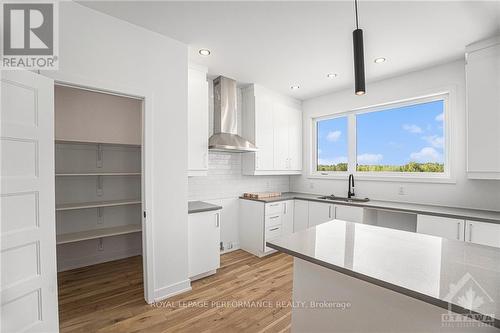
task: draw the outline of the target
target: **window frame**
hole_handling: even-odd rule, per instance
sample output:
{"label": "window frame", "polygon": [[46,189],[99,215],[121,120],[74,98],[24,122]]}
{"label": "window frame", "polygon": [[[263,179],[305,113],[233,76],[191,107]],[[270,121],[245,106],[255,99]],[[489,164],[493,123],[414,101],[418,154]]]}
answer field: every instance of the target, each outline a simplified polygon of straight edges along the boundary
{"label": "window frame", "polygon": [[[442,182],[451,183],[455,182],[452,176],[451,154],[452,150],[451,137],[451,129],[452,127],[450,114],[450,92],[448,91],[425,96],[412,98],[400,101],[386,103],[373,106],[359,108],[348,111],[340,112],[311,118],[311,160],[309,178],[334,179],[343,179],[350,174],[354,174],[358,179],[371,180],[398,181],[421,182]],[[393,172],[357,171],[356,165],[357,161],[357,138],[356,115],[363,114],[436,101],[443,100],[443,127],[444,147],[443,151],[444,155],[444,172],[440,173],[426,172]],[[342,117],[347,117],[348,123],[348,171],[317,171],[318,156],[317,151],[318,146],[317,127],[318,122],[331,119],[339,118]]]}

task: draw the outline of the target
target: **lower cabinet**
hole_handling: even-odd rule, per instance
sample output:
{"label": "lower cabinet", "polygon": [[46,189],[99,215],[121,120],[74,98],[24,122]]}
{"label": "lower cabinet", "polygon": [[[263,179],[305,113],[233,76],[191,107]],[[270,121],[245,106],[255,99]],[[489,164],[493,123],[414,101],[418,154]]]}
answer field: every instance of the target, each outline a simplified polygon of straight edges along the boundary
{"label": "lower cabinet", "polygon": [[310,201],[311,202],[305,202],[308,204],[307,215],[307,227],[312,227],[316,225],[320,224],[336,219],[359,223],[363,223],[364,213],[364,207],[359,207],[344,205]]}
{"label": "lower cabinet", "polygon": [[307,229],[308,228],[309,214],[309,203],[308,201],[300,200],[295,200],[294,203],[293,229],[295,232]]}
{"label": "lower cabinet", "polygon": [[426,215],[419,214],[417,217],[417,232],[441,237],[449,239],[464,241],[477,244],[486,245],[500,248],[500,224],[491,223],[476,221]]}
{"label": "lower cabinet", "polygon": [[221,210],[212,211],[188,214],[188,246],[189,276],[192,281],[215,273],[220,266],[220,236]]}
{"label": "lower cabinet", "polygon": [[460,219],[418,214],[417,217],[417,233],[420,233],[437,236],[449,239],[461,240],[462,241],[466,239],[464,239],[465,227],[465,220]]}
{"label": "lower cabinet", "polygon": [[496,247],[500,247],[500,224],[489,223],[476,221],[466,220],[465,223],[465,240],[468,242]]}
{"label": "lower cabinet", "polygon": [[328,203],[310,201],[309,203],[308,216],[308,227],[312,227],[335,219],[334,213],[334,209],[335,205]]}
{"label": "lower cabinet", "polygon": [[267,203],[256,201],[240,199],[239,224],[240,248],[257,256],[262,257],[275,251],[266,246],[266,242],[281,236],[294,233],[294,200],[280,201],[279,202]]}
{"label": "lower cabinet", "polygon": [[351,222],[362,223],[364,223],[364,213],[365,211],[363,207],[359,207],[343,205],[335,205],[334,209],[334,213],[335,219],[343,220]]}

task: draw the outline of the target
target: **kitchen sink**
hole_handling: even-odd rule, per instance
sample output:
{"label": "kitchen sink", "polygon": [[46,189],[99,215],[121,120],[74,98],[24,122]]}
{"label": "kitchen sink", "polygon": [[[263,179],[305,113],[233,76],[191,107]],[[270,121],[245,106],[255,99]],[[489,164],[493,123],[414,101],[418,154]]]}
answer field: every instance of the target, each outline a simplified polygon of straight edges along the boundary
{"label": "kitchen sink", "polygon": [[333,195],[328,195],[330,196],[322,196],[318,197],[318,199],[335,201],[354,202],[367,202],[371,199],[367,198],[355,198],[341,197]]}

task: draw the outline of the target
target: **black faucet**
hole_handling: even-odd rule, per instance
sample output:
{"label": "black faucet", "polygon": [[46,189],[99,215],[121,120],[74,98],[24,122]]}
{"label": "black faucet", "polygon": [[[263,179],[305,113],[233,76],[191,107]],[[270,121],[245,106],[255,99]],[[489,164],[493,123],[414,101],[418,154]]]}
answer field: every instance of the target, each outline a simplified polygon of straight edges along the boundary
{"label": "black faucet", "polygon": [[348,189],[348,195],[347,193],[348,198],[355,196],[354,187],[354,178],[353,174],[351,174],[349,175],[348,184],[349,184]]}

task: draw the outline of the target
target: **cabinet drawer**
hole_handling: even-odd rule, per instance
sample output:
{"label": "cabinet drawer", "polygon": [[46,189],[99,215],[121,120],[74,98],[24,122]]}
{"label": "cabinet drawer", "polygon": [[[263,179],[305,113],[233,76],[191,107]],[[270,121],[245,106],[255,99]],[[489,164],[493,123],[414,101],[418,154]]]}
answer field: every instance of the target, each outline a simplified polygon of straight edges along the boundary
{"label": "cabinet drawer", "polygon": [[265,215],[275,215],[280,214],[283,212],[284,202],[277,202],[273,203],[267,203],[265,207]]}
{"label": "cabinet drawer", "polygon": [[265,237],[263,247],[264,252],[266,253],[271,251],[275,251],[271,248],[267,247],[265,243],[278,237],[282,235],[282,229],[281,225],[277,225],[277,226],[266,227],[265,232]]}
{"label": "cabinet drawer", "polygon": [[276,215],[269,215],[265,217],[265,227],[267,228],[273,226],[280,226],[282,223],[282,215],[280,214]]}
{"label": "cabinet drawer", "polygon": [[275,225],[277,226],[266,227],[265,236],[266,241],[268,241],[276,238],[280,236],[281,236],[282,230],[282,229],[281,225]]}

